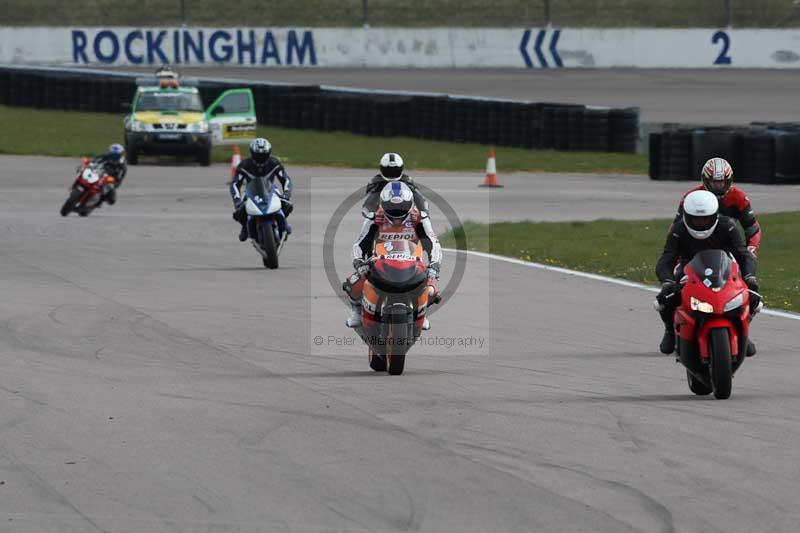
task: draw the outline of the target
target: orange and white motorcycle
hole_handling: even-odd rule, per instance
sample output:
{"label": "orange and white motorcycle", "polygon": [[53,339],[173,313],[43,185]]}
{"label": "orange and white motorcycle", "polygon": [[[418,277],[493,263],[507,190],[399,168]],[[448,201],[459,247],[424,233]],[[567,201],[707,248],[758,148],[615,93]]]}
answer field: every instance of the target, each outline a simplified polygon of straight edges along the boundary
{"label": "orange and white motorcycle", "polygon": [[365,281],[361,303],[362,324],[355,329],[368,346],[370,367],[376,371],[385,371],[393,375],[403,374],[406,354],[420,336],[425,317],[431,305],[440,301],[440,297],[433,284],[429,282],[426,265],[423,260],[423,248],[421,244],[408,240],[391,242],[376,242],[375,253],[371,260],[371,267]]}

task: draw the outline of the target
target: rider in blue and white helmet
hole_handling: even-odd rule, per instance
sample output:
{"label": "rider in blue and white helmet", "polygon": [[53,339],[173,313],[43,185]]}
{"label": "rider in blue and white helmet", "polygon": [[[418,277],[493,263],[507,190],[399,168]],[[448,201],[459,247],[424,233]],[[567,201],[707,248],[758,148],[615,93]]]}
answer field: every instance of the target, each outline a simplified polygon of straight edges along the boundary
{"label": "rider in blue and white helmet", "polygon": [[127,173],[127,162],[125,156],[125,149],[121,144],[115,143],[110,145],[107,153],[96,157],[92,160],[92,164],[96,166],[103,166],[107,174],[114,176],[115,180],[115,187],[119,188]]}

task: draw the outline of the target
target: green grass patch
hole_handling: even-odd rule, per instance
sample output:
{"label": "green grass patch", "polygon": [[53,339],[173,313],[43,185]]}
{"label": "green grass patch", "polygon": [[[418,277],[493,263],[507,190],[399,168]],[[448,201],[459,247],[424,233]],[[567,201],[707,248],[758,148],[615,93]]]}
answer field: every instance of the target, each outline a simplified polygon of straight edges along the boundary
{"label": "green grass patch", "polygon": [[[483,224],[465,223],[464,230],[468,249],[480,251],[619,278],[656,285],[655,264],[662,250],[671,219],[632,221],[601,220],[589,222],[530,222]],[[800,212],[760,215],[759,220],[764,232],[764,240],[760,249],[758,263],[758,276],[767,306],[800,312],[800,283],[797,267],[800,262]],[[453,233],[443,236],[443,245],[455,248]]]}
{"label": "green grass patch", "polygon": [[[228,0],[223,4],[214,0],[169,1],[159,0],[140,0],[134,3],[109,0],[0,0],[5,24],[18,25],[95,26],[153,26],[189,24],[262,27],[299,26],[333,26],[360,27],[366,19],[372,27],[393,26],[429,27],[433,26],[538,27],[546,23],[547,4],[552,24],[564,27],[588,26],[597,27],[655,26],[660,27],[723,27],[728,23],[722,0],[549,0],[494,0],[488,4],[485,0],[287,0]],[[793,0],[752,0],[732,2],[733,25],[743,27],[796,27],[797,11]]]}
{"label": "green grass patch", "polygon": [[[271,139],[276,154],[286,164],[318,165],[350,167],[375,167],[380,156],[388,150],[402,153],[409,169],[464,170],[482,171],[486,162],[486,147],[481,145],[449,143],[403,137],[385,138],[362,136],[341,132],[324,132],[278,128],[261,126],[258,133]],[[0,153],[60,156],[77,156],[102,152],[113,142],[123,142],[123,116],[115,114],[44,110],[16,107],[0,106],[0,123],[13,126],[0,129]],[[510,148],[497,148],[499,171],[592,172],[646,174],[647,162],[643,155],[613,153],[567,152]],[[222,162],[230,156],[230,147],[215,147],[212,153],[212,161]]]}

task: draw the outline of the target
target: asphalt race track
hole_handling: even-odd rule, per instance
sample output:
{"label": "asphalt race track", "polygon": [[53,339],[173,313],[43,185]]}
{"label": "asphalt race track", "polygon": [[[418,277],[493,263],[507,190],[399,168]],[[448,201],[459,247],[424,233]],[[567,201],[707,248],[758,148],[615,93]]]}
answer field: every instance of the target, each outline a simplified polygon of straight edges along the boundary
{"label": "asphalt race track", "polygon": [[[797,531],[800,424],[800,321],[761,315],[753,329],[760,353],[742,367],[728,402],[692,396],[681,367],[656,351],[661,328],[646,291],[469,256],[462,283],[432,318],[433,328],[410,353],[403,377],[376,374],[367,367],[366,350],[343,325],[346,310],[323,276],[322,243],[331,214],[370,172],[298,168],[294,236],[284,250],[279,271],[266,271],[251,245],[238,243],[224,182],[226,167],[133,166],[115,204],[84,218],[58,216],[76,160],[2,156],[0,169],[0,531],[38,532],[491,531],[748,531]],[[446,198],[460,218],[481,220],[669,216],[686,183],[651,183],[644,177],[502,175],[504,191],[479,190],[480,175],[423,175],[421,181]],[[748,187],[759,211],[796,208],[800,187]],[[350,244],[360,222],[351,208],[334,242],[340,277],[346,276]],[[455,254],[446,254],[444,284],[456,266]],[[437,229],[446,226],[438,208],[434,213]]]}
{"label": "asphalt race track", "polygon": [[[637,106],[642,109],[642,121],[708,124],[746,124],[752,121],[800,121],[800,109],[796,104],[796,96],[800,90],[800,78],[792,70],[692,69],[653,70],[643,69],[560,69],[542,70],[508,69],[394,69],[213,68],[182,68],[181,72],[189,76],[252,79],[266,81],[333,85],[364,88],[449,93],[535,101],[623,107]],[[151,73],[152,69],[134,69],[127,67],[115,69]]]}

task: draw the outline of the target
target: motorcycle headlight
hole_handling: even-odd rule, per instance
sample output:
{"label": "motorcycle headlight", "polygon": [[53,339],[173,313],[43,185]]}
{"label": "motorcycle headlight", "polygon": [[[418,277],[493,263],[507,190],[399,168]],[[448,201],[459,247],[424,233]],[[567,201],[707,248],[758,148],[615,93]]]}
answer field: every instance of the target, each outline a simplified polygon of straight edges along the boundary
{"label": "motorcycle headlight", "polygon": [[209,131],[209,126],[207,122],[201,121],[202,122],[197,122],[189,125],[187,129],[191,132],[201,133],[205,133]]}
{"label": "motorcycle headlight", "polygon": [[140,132],[145,131],[145,124],[140,121],[135,120],[131,121],[131,130],[134,132]]}
{"label": "motorcycle headlight", "polygon": [[724,313],[738,308],[742,306],[744,299],[744,293],[742,292],[727,302],[724,307]]}
{"label": "motorcycle headlight", "polygon": [[714,311],[713,305],[702,301],[694,297],[690,297],[690,306],[693,311],[698,311],[704,313],[713,313]]}

